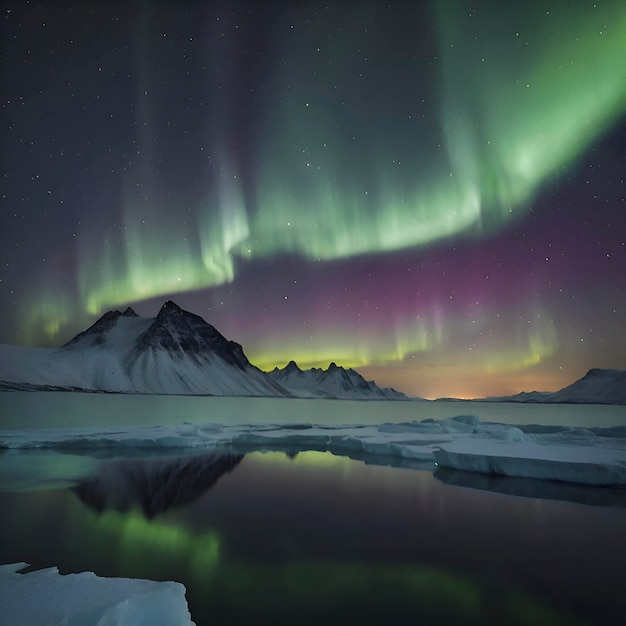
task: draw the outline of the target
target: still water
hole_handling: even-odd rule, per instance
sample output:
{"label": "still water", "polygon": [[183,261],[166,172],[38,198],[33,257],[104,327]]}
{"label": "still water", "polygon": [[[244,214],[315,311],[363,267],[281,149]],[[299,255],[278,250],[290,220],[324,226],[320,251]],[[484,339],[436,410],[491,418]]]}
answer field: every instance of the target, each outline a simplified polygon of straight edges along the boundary
{"label": "still water", "polygon": [[[29,561],[35,568],[57,565],[63,573],[91,570],[100,575],[175,580],[185,584],[192,617],[199,624],[362,624],[404,622],[427,624],[622,624],[625,609],[622,565],[626,562],[626,507],[613,489],[591,505],[496,493],[485,483],[468,488],[456,486],[429,471],[372,465],[322,452],[302,452],[293,457],[283,453],[224,450],[185,458],[85,459],[82,475],[63,485],[36,483],[29,492],[6,483],[0,495],[0,562]],[[47,471],[59,478],[69,466],[67,455],[42,453]],[[528,494],[536,481],[525,481]]]}
{"label": "still water", "polygon": [[626,406],[596,405],[549,405],[477,402],[359,401],[280,398],[254,398],[71,393],[59,392],[0,392],[0,430],[8,429],[87,426],[130,426],[175,425],[183,422],[196,423],[255,424],[266,423],[367,424],[442,418],[465,414],[478,415],[484,421],[494,421],[512,424],[538,423],[548,425],[593,426],[601,427],[626,425]]}

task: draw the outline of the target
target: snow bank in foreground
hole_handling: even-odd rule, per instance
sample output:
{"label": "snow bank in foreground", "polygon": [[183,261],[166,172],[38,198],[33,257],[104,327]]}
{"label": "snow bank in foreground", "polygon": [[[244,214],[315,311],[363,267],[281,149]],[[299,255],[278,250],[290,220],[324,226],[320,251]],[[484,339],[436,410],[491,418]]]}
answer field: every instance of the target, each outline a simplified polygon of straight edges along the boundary
{"label": "snow bank in foreground", "polygon": [[430,419],[420,422],[386,423],[378,425],[347,425],[327,426],[307,424],[277,425],[191,425],[97,429],[93,428],[56,429],[0,432],[0,448],[17,450],[39,448],[71,450],[109,449],[119,455],[124,450],[152,452],[156,449],[185,451],[207,449],[227,446],[248,449],[322,450],[350,456],[357,454],[362,458],[381,456],[414,461],[432,462],[444,467],[511,476],[529,477],[599,485],[626,485],[626,427],[584,429],[567,427],[513,426],[496,423],[483,423],[477,416],[464,415],[437,421]]}
{"label": "snow bank in foreground", "polygon": [[119,578],[102,578],[89,571],[76,574],[60,575],[56,567],[40,570],[25,574],[16,573],[28,564],[26,562],[0,566],[0,608],[3,622],[14,626],[44,624],[48,626],[73,624],[78,625],[110,626],[122,624],[132,624],[136,626],[172,626],[193,625],[185,597],[185,587],[181,583]]}

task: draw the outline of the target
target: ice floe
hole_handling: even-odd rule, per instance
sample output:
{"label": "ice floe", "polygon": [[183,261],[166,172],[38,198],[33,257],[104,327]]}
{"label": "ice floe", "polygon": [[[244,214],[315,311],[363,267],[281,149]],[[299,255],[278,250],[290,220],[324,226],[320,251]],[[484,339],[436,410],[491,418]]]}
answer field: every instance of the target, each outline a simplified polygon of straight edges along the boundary
{"label": "ice floe", "polygon": [[394,465],[406,461],[487,474],[554,480],[595,485],[626,485],[626,427],[598,428],[545,427],[538,425],[516,426],[482,421],[475,415],[460,415],[452,418],[372,425],[271,424],[258,425],[182,424],[178,426],[95,428],[64,428],[37,430],[0,431],[0,447],[6,450],[55,449],[83,453],[99,449],[100,454],[119,455],[153,454],[159,451],[189,452],[219,448],[242,450],[282,449],[288,451],[321,450],[362,459],[389,458]]}
{"label": "ice floe", "polygon": [[2,622],[14,626],[31,626],[35,624],[44,624],[48,626],[74,624],[93,624],[97,626],[112,626],[116,624],[132,624],[136,626],[193,626],[185,596],[185,586],[176,582],[158,582],[150,580],[100,577],[91,572],[61,575],[56,567],[20,574],[19,570],[28,566],[25,562],[0,566],[0,606],[2,610]]}

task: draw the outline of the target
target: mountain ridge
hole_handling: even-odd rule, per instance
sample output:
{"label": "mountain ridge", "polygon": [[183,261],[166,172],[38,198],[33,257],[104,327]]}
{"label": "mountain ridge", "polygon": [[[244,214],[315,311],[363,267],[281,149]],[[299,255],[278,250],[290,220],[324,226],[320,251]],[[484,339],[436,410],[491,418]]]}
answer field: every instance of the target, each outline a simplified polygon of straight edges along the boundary
{"label": "mountain ridge", "polygon": [[93,324],[57,349],[0,346],[0,389],[57,389],[126,393],[153,393],[199,395],[229,395],[287,397],[289,393],[247,359],[240,344],[230,341],[199,316],[183,310],[170,300],[165,303],[154,318],[139,317],[130,306],[124,311],[114,310],[106,312]]}
{"label": "mountain ridge", "polygon": [[351,368],[346,369],[332,361],[327,369],[315,368],[302,370],[293,359],[283,369],[275,368],[267,374],[295,396],[307,398],[366,399],[391,400],[410,400],[405,394],[392,388],[381,388],[373,381],[366,381],[361,374]]}
{"label": "mountain ridge", "polygon": [[[200,316],[182,309],[169,299],[154,318],[141,317],[130,307],[106,312],[90,326],[58,348],[33,348],[0,344],[0,390],[47,391],[81,391],[92,392],[284,397],[399,400],[418,400],[392,388],[382,388],[350,368],[346,369],[332,361],[326,371],[316,367],[303,371],[293,359],[282,369],[263,372],[248,360],[240,344],[226,338]],[[488,397],[476,400],[490,402],[603,404],[626,405],[626,370],[592,368],[582,378],[555,392],[526,391],[512,396]]]}
{"label": "mountain ridge", "polygon": [[565,387],[555,392],[542,392],[538,391],[524,392],[510,396],[502,396],[483,398],[482,401],[497,402],[511,402],[526,403],[597,404],[626,405],[626,370],[591,368],[584,376]]}

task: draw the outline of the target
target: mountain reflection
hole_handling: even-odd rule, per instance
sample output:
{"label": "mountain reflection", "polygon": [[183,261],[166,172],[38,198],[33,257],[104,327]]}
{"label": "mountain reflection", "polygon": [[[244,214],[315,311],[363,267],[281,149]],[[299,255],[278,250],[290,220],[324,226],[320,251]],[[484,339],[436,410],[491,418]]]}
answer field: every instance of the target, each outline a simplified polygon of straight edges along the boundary
{"label": "mountain reflection", "polygon": [[435,478],[448,485],[529,498],[554,500],[595,506],[612,507],[626,507],[626,489],[613,487],[603,487],[546,480],[503,476],[443,468],[439,468],[434,473]]}
{"label": "mountain reflection", "polygon": [[190,457],[166,457],[147,459],[121,459],[102,463],[97,474],[82,481],[72,489],[86,505],[99,512],[112,508],[125,512],[138,504],[146,517],[151,518],[164,511],[191,503],[214,486],[223,475],[232,471],[244,458],[243,454],[213,452],[205,455]]}
{"label": "mountain reflection", "polygon": [[[80,481],[72,490],[89,507],[99,512],[112,508],[124,512],[138,505],[148,519],[171,508],[189,504],[213,487],[223,475],[232,471],[243,459],[247,452],[282,452],[292,461],[305,450],[297,446],[240,446],[227,452],[213,452],[197,456],[118,459],[103,462],[95,475]],[[530,498],[554,500],[603,507],[626,507],[626,489],[602,487],[535,479],[501,476],[456,470],[438,467],[433,476],[446,485]],[[433,463],[408,459],[371,455],[358,451],[334,451],[332,455],[363,462],[367,465],[376,465],[430,472]]]}

